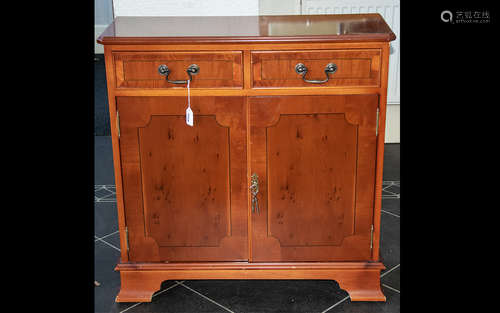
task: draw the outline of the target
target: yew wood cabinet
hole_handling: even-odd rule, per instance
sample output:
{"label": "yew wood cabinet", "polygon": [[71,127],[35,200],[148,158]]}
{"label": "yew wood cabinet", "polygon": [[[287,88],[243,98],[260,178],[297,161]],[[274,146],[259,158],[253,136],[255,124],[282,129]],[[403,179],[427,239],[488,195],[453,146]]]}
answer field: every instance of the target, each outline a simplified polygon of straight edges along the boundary
{"label": "yew wood cabinet", "polygon": [[[104,45],[110,112],[121,250],[121,259],[116,268],[121,274],[121,287],[116,302],[149,302],[164,280],[227,279],[335,279],[349,294],[352,301],[386,301],[380,289],[380,271],[384,269],[379,257],[381,197],[389,51],[389,42],[396,37],[379,14],[354,15],[202,17],[117,17],[97,41]],[[188,101],[193,112],[194,126],[185,124]]]}

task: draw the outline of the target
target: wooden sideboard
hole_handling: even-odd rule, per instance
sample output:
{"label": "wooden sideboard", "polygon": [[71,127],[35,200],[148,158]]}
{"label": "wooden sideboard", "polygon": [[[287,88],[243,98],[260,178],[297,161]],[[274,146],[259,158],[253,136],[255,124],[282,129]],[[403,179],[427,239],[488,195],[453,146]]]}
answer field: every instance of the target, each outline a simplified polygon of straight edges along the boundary
{"label": "wooden sideboard", "polygon": [[[112,137],[121,251],[121,259],[116,268],[121,274],[121,287],[116,302],[149,302],[164,280],[225,279],[332,279],[349,293],[352,301],[386,301],[380,287],[380,271],[385,268],[379,258],[381,195],[389,52],[389,42],[396,37],[379,14],[353,15],[202,17],[117,17],[97,41],[104,45]],[[189,79],[190,108],[194,113],[194,127],[186,125],[187,83]]]}

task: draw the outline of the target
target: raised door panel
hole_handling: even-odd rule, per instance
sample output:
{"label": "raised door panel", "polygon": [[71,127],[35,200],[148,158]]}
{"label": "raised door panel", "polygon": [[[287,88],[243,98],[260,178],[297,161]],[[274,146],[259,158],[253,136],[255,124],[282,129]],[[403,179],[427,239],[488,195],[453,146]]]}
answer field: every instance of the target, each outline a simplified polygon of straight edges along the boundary
{"label": "raised door panel", "polygon": [[122,160],[125,214],[130,244],[129,256],[131,261],[234,261],[247,259],[247,204],[246,181],[246,132],[245,103],[243,97],[191,97],[191,106],[194,112],[194,127],[187,126],[185,119],[186,97],[117,97],[120,120],[120,144]]}
{"label": "raised door panel", "polygon": [[144,200],[146,231],[162,247],[181,247],[218,246],[223,238],[227,235],[230,226],[229,147],[229,128],[218,124],[214,116],[197,116],[197,125],[193,128],[187,126],[184,116],[157,116],[153,115],[149,124],[139,129],[139,141],[142,169],[142,184]]}
{"label": "raised door panel", "polygon": [[[352,235],[354,227],[353,210],[355,197],[354,193],[356,166],[356,146],[357,128],[346,121],[343,114],[300,114],[296,115],[281,115],[279,123],[267,130],[268,182],[268,233],[279,240],[281,247],[339,245],[346,236]],[[298,232],[305,226],[307,230]]]}
{"label": "raised door panel", "polygon": [[375,173],[377,95],[349,95],[341,96],[252,97],[249,101],[251,116],[251,172],[259,177],[259,191],[255,200],[252,218],[252,261],[314,261],[369,260],[371,255],[370,243],[373,214]]}

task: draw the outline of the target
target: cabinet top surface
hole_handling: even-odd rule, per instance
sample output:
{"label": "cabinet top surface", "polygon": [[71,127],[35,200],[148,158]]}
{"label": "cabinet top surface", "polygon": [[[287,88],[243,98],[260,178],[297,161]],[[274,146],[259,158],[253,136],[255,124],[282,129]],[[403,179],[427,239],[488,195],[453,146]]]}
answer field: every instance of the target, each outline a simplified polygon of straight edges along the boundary
{"label": "cabinet top surface", "polygon": [[396,37],[379,13],[372,14],[313,15],[248,16],[207,16],[163,17],[117,17],[100,36],[96,42],[106,45],[111,44],[158,44],[181,43],[235,43],[239,42],[248,43],[285,42],[345,42],[368,41],[393,41]]}

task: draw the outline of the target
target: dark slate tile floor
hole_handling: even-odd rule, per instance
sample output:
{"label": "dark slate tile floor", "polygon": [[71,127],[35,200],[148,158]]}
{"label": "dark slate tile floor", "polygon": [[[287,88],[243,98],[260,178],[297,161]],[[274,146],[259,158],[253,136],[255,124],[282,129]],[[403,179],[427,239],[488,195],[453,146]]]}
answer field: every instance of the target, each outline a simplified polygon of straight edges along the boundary
{"label": "dark slate tile floor", "polygon": [[[112,145],[110,136],[94,136],[94,145],[95,143],[94,158],[95,162],[94,169],[94,175],[95,185],[115,185],[113,162],[113,156]],[[106,196],[106,193],[103,193],[102,196]]]}
{"label": "dark slate tile floor", "polygon": [[306,313],[321,312],[350,312],[354,313],[389,312],[400,312],[400,208],[399,190],[400,186],[399,165],[399,144],[386,144],[384,162],[382,214],[381,219],[381,258],[386,268],[381,274],[382,289],[387,298],[387,302],[351,302],[346,291],[340,289],[335,281],[317,280],[259,280],[255,281],[235,280],[177,281],[165,281],[160,291],[156,292],[151,303],[114,303],[115,298],[119,290],[120,282],[119,273],[113,270],[120,257],[120,247],[117,220],[111,141],[110,136],[95,136],[95,278],[101,285],[95,288],[95,313],[122,312],[136,313],[141,312],[243,312],[248,313],[259,312],[302,312]]}
{"label": "dark slate tile floor", "polygon": [[108,109],[107,87],[106,82],[106,78],[104,56],[103,54],[95,54],[94,71],[94,131],[94,135],[99,136],[110,136],[110,123]]}

